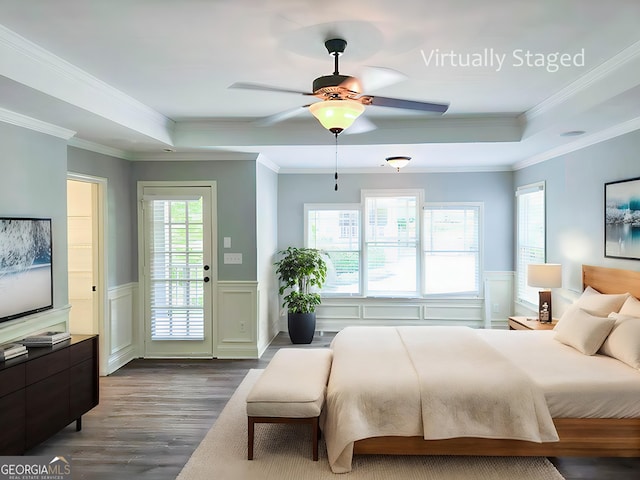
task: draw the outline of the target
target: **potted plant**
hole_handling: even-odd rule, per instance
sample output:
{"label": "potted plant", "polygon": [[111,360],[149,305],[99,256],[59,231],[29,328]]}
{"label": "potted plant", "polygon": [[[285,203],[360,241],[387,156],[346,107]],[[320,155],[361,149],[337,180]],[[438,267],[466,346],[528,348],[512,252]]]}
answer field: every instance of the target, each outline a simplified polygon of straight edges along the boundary
{"label": "potted plant", "polygon": [[290,247],[278,253],[283,257],[275,263],[280,282],[279,295],[289,292],[283,297],[283,308],[288,308],[288,330],[291,341],[295,344],[311,343],[315,330],[316,318],[315,309],[322,301],[319,293],[311,291],[312,287],[321,288],[326,279],[327,267],[321,251],[317,249]]}

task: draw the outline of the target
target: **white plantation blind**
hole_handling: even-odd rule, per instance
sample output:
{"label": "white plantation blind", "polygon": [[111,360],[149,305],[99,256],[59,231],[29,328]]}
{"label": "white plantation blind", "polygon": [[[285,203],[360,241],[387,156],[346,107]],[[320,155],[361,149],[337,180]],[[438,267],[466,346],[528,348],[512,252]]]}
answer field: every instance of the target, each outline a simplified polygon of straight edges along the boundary
{"label": "white plantation blind", "polygon": [[425,205],[423,215],[424,232],[423,243],[423,254],[424,266],[423,285],[425,294],[466,294],[477,295],[480,291],[480,272],[481,264],[480,233],[481,215],[482,209],[480,204],[429,204]]}
{"label": "white plantation blind", "polygon": [[360,265],[361,261],[360,240],[360,209],[356,206],[332,206],[310,205],[305,207],[306,233],[306,246],[310,248],[317,248],[327,253],[327,280],[322,290],[322,294],[334,294],[349,295],[360,294]]}
{"label": "white plantation blind", "polygon": [[173,198],[169,200],[146,198],[147,204],[152,211],[152,215],[149,275],[150,294],[151,340],[200,340],[204,339],[203,264],[204,259],[203,246],[203,218],[202,199],[190,197],[182,199]]}
{"label": "white plantation blind", "polygon": [[545,186],[544,182],[518,187],[516,192],[517,200],[517,253],[516,257],[517,285],[517,300],[538,305],[538,289],[527,286],[527,265],[533,263],[545,263],[546,255],[545,242],[546,234],[545,223]]}

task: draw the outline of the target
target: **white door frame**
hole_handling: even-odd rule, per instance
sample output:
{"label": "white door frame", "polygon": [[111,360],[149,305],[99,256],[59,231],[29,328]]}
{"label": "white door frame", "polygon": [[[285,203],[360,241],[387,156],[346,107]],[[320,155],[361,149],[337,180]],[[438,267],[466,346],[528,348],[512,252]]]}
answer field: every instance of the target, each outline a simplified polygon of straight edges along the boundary
{"label": "white door frame", "polygon": [[210,265],[211,269],[210,276],[212,309],[211,313],[212,357],[217,357],[216,345],[217,331],[217,310],[218,270],[217,221],[217,186],[216,181],[137,181],[137,212],[138,262],[138,297],[137,301],[138,307],[138,351],[144,357],[145,347],[144,343],[146,338],[145,299],[146,292],[145,277],[145,268],[144,264],[145,254],[143,202],[144,187],[210,187],[212,200],[210,221],[211,225],[211,258]]}
{"label": "white door frame", "polygon": [[108,366],[110,338],[109,339],[110,329],[105,327],[105,319],[109,318],[107,310],[108,306],[107,297],[107,262],[106,255],[108,250],[106,242],[107,238],[107,221],[108,216],[107,189],[107,178],[93,176],[71,172],[67,172],[67,180],[79,181],[97,185],[97,219],[97,248],[92,249],[97,257],[98,273],[97,271],[98,281],[96,287],[96,302],[95,306],[97,314],[93,328],[99,335],[99,374],[105,377],[108,373]]}

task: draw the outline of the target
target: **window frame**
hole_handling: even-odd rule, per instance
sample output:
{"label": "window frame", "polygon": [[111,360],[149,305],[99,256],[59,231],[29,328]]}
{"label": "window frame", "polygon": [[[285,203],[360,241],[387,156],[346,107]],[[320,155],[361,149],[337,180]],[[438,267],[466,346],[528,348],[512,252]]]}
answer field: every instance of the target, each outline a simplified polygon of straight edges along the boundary
{"label": "window frame", "polygon": [[[454,293],[426,293],[426,282],[422,281],[421,286],[421,292],[423,297],[433,298],[438,297],[455,297],[457,298],[480,297],[483,293],[484,261],[484,231],[483,227],[484,221],[484,202],[424,202],[422,209],[423,218],[427,210],[440,210],[451,209],[449,210],[475,209],[478,215],[477,222],[477,287],[475,291],[460,292]],[[421,238],[421,261],[424,269],[426,269],[425,249],[424,222],[424,217]]]}
{"label": "window frame", "polygon": [[314,210],[331,211],[358,211],[360,220],[358,227],[359,245],[358,243],[359,261],[359,274],[358,291],[353,293],[337,292],[321,292],[322,297],[363,297],[363,242],[362,238],[363,232],[362,222],[363,214],[363,205],[356,203],[304,203],[304,246],[309,248],[309,212]]}
{"label": "window frame", "polygon": [[[362,214],[361,229],[362,269],[362,292],[364,297],[405,298],[421,298],[422,287],[421,283],[422,273],[422,260],[421,256],[422,246],[422,221],[420,213],[424,202],[424,190],[420,189],[363,189],[361,192],[361,202]],[[409,197],[416,196],[416,223],[415,228],[417,233],[416,238],[416,263],[415,282],[416,288],[414,292],[410,292],[389,294],[381,294],[377,293],[373,295],[369,295],[368,282],[369,275],[368,266],[368,252],[366,236],[366,229],[364,225],[364,221],[369,219],[366,204],[368,198],[379,197]]]}
{"label": "window frame", "polygon": [[[422,298],[477,298],[482,296],[484,287],[484,233],[485,209],[484,202],[424,202],[424,189],[362,189],[360,203],[304,203],[304,246],[309,248],[309,212],[315,210],[335,211],[354,210],[359,212],[359,293],[329,292],[320,292],[324,298]],[[366,238],[366,223],[369,219],[366,207],[367,198],[374,197],[407,197],[416,196],[416,265],[415,269],[416,281],[416,293],[393,293],[389,294],[369,293],[367,286],[369,272],[367,267],[368,253]],[[478,265],[477,292],[436,293],[425,293],[425,283],[423,277],[425,262],[424,241],[424,210],[435,207],[458,209],[471,208],[476,209],[478,214],[477,230],[478,236]]]}
{"label": "window frame", "polygon": [[[547,255],[547,214],[546,207],[547,203],[546,194],[546,185],[545,181],[540,181],[516,187],[515,195],[516,199],[515,206],[515,213],[516,217],[515,230],[516,237],[515,250],[515,302],[528,308],[537,310],[537,290],[531,288],[526,285],[526,264],[521,264],[520,258],[521,242],[521,237],[520,199],[524,195],[542,192],[542,222],[543,234],[542,232],[543,243],[542,247],[543,251],[541,263],[546,263]],[[522,281],[524,282],[524,289],[521,289]],[[532,291],[536,291],[536,296],[533,295]],[[527,290],[530,295],[527,295]]]}

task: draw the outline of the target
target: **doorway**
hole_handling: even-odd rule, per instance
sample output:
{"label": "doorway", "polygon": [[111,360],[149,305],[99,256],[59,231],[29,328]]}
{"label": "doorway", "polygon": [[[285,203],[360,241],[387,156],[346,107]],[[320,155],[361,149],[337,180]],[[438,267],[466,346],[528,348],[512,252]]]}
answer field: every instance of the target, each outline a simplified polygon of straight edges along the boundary
{"label": "doorway", "polygon": [[209,358],[213,356],[213,329],[217,277],[215,239],[215,184],[190,184],[162,183],[151,184],[142,182],[139,187],[141,215],[140,250],[144,321],[144,356],[150,358],[164,357]]}
{"label": "doorway", "polygon": [[67,174],[67,227],[68,269],[68,295],[71,308],[69,316],[69,329],[72,334],[100,334],[100,373],[105,374],[106,362],[103,331],[105,298],[106,292],[104,248],[104,211],[106,184],[106,179],[75,174]]}

